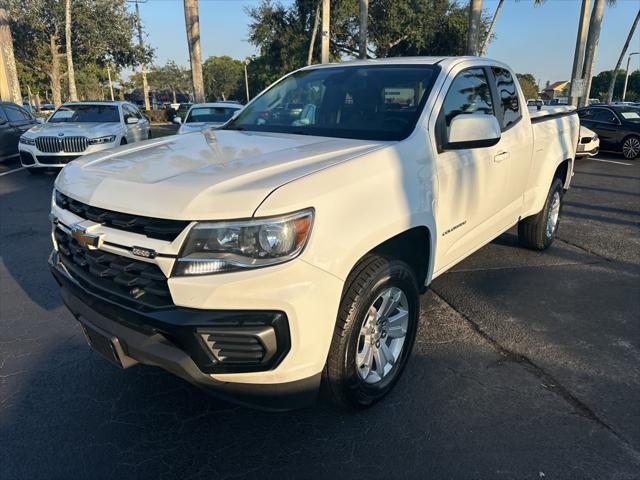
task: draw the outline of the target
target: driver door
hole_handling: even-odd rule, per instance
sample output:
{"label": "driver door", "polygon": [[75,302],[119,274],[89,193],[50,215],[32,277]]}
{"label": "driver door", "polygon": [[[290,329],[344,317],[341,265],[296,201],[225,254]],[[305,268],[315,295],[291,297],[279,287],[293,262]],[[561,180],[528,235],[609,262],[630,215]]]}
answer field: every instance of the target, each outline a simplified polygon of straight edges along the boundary
{"label": "driver door", "polygon": [[460,71],[449,86],[436,121],[436,137],[438,141],[438,152],[436,160],[438,190],[435,207],[437,236],[437,246],[434,270],[435,274],[448,268],[493,238],[509,224],[504,210],[507,203],[506,188],[509,171],[509,156],[504,147],[502,139],[492,147],[445,149],[449,126],[455,116],[474,113],[496,116],[497,105],[493,95],[487,70],[482,67],[472,67]]}

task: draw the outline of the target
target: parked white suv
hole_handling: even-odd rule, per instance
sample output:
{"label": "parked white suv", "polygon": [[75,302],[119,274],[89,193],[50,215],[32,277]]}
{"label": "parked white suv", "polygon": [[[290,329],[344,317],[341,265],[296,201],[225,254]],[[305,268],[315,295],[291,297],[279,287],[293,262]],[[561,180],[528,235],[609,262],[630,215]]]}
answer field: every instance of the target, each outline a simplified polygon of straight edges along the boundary
{"label": "parked white suv", "polygon": [[141,363],[163,368],[207,390],[242,403],[283,410],[312,402],[322,381],[335,403],[350,407],[366,407],[381,399],[395,385],[411,353],[419,317],[419,296],[435,278],[515,224],[522,244],[541,251],[553,243],[565,190],[569,187],[579,130],[578,116],[569,108],[552,108],[529,112],[514,73],[502,63],[479,57],[428,57],[362,61],[307,67],[287,75],[252,101],[223,129],[166,138],[67,165],[56,180],[51,213],[54,247],[50,262],[65,302],[81,324],[93,347],[122,368]]}
{"label": "parked white suv", "polygon": [[67,102],[60,107],[47,119],[46,123],[35,126],[21,136],[18,144],[22,166],[32,173],[40,173],[45,168],[60,167],[81,156],[122,145],[150,138],[150,125],[146,117],[132,104],[125,102]]}

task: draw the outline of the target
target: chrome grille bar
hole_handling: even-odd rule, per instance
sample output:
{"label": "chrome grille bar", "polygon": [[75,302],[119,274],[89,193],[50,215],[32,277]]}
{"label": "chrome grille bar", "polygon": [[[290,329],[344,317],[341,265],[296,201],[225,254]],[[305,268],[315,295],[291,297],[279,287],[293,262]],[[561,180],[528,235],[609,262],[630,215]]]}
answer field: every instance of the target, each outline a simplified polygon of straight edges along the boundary
{"label": "chrome grille bar", "polygon": [[36,138],[36,145],[39,151],[46,153],[57,153],[61,152],[76,153],[80,153],[86,150],[88,143],[87,138],[82,136],[59,137],[47,136]]}

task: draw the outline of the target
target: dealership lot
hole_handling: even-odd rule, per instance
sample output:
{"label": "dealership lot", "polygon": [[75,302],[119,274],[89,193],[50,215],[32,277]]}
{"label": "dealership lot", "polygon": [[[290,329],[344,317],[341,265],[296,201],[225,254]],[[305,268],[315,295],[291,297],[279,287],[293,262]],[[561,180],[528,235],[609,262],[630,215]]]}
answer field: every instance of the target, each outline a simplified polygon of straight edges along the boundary
{"label": "dealership lot", "polygon": [[374,478],[637,478],[640,466],[640,163],[605,154],[596,159],[578,160],[572,189],[567,196],[557,242],[545,254],[518,248],[513,232],[507,233],[435,281],[430,292],[422,297],[423,318],[412,358],[400,383],[387,399],[372,409],[354,414],[341,413],[324,404],[305,410],[277,414],[260,412],[217,401],[161,370],[138,366],[121,372],[87,348],[78,324],[64,308],[46,264],[50,243],[47,216],[54,176],[32,178],[13,161],[0,165],[0,443],[1,478],[112,478],[118,475],[155,478],[336,477],[363,475]]}

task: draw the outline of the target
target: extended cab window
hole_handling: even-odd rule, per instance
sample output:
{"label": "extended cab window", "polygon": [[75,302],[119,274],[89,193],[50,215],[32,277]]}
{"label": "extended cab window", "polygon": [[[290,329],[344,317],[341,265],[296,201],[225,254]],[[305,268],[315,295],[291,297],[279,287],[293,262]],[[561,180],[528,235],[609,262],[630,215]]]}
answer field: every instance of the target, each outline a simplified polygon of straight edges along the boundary
{"label": "extended cab window", "polygon": [[457,75],[449,89],[445,98],[442,112],[445,125],[449,127],[452,119],[461,114],[480,113],[490,115],[494,115],[493,104],[489,84],[483,68],[471,68],[464,71]]}
{"label": "extended cab window", "polygon": [[500,104],[502,111],[502,130],[507,129],[521,118],[518,91],[514,79],[510,72],[506,69],[497,67],[492,68],[495,79]]}

